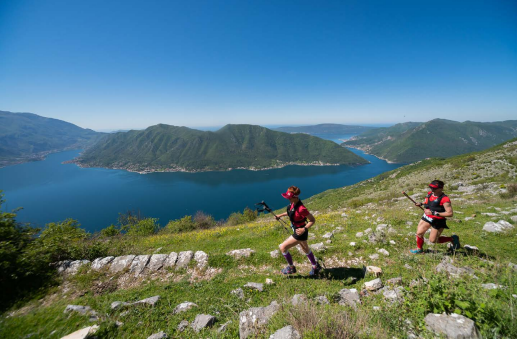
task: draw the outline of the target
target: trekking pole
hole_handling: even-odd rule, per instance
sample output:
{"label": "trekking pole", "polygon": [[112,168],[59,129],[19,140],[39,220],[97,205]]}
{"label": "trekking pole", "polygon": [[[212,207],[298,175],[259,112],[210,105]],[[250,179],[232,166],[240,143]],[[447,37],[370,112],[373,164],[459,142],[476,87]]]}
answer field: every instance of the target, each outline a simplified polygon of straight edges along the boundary
{"label": "trekking pole", "polygon": [[[258,213],[263,212],[265,211],[274,215],[275,215],[275,219],[282,224],[283,228],[289,233],[291,233],[286,226],[288,226],[288,224],[280,218],[276,218],[276,216],[268,205],[263,201],[254,205],[258,205],[257,209]],[[259,207],[262,206],[262,208]]]}
{"label": "trekking pole", "polygon": [[[407,193],[403,191],[402,193],[411,201],[416,205],[416,202],[408,195],[407,194]],[[421,209],[423,210],[425,209],[421,206],[417,206]]]}

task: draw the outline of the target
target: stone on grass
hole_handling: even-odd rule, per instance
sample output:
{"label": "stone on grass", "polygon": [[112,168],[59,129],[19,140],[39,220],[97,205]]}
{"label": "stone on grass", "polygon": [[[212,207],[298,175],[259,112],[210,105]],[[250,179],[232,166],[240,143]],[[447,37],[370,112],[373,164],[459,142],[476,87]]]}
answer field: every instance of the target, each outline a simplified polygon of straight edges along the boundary
{"label": "stone on grass", "polygon": [[328,239],[330,239],[335,235],[331,232],[327,232],[329,233],[324,234],[322,237]]}
{"label": "stone on grass", "polygon": [[371,254],[373,255],[369,255],[369,257],[371,260],[375,260],[379,258],[379,254]]}
{"label": "stone on grass", "polygon": [[469,221],[474,219],[474,217],[466,217],[465,216],[464,221]]}
{"label": "stone on grass", "polygon": [[176,267],[179,268],[183,268],[187,267],[194,256],[194,255],[193,251],[184,251],[179,253],[177,262],[176,263]]}
{"label": "stone on grass", "polygon": [[120,301],[116,301],[111,303],[111,310],[116,310],[124,307],[129,306],[132,304],[130,303]]}
{"label": "stone on grass", "polygon": [[383,292],[383,296],[388,300],[392,302],[395,302],[403,300],[403,288],[400,286],[394,289],[385,289]]}
{"label": "stone on grass", "polygon": [[378,278],[364,283],[364,286],[367,290],[372,291],[376,291],[382,288],[383,286],[382,282],[380,278]]}
{"label": "stone on grass", "polygon": [[275,284],[273,280],[269,278],[266,278],[266,282],[265,280],[266,285],[273,285]]}
{"label": "stone on grass", "polygon": [[326,249],[325,245],[321,242],[319,243],[318,243],[310,245],[310,248],[315,251],[318,252],[325,251]]}
{"label": "stone on grass", "polygon": [[451,276],[458,277],[464,274],[473,275],[473,270],[467,267],[458,268],[446,260],[441,260],[443,261],[436,266],[436,271],[439,272],[444,272],[442,271],[448,272]]}
{"label": "stone on grass", "polygon": [[357,304],[362,302],[360,300],[360,295],[356,289],[343,289],[339,291],[339,299],[338,304],[341,305],[348,305],[355,309],[357,308]]}
{"label": "stone on grass", "polygon": [[256,252],[250,248],[245,248],[247,249],[243,249],[233,250],[226,253],[227,255],[232,256],[236,259],[239,259],[243,257],[248,257],[252,254]]}
{"label": "stone on grass", "polygon": [[377,252],[382,254],[386,256],[389,256],[389,252],[385,249],[382,248],[377,251]]}
{"label": "stone on grass", "polygon": [[491,217],[495,217],[499,215],[496,213],[492,213],[488,212],[490,213],[480,213],[483,215]]}
{"label": "stone on grass", "polygon": [[94,270],[100,270],[105,267],[115,259],[115,257],[113,256],[107,256],[109,257],[99,258],[95,259],[92,263],[91,268]]}
{"label": "stone on grass", "polygon": [[485,284],[480,285],[485,289],[502,289],[506,288],[504,286],[492,283],[489,283]]}
{"label": "stone on grass", "polygon": [[76,274],[78,272],[79,268],[91,262],[88,260],[76,260],[71,262],[70,262],[69,266],[66,270],[65,273],[72,275]]}
{"label": "stone on grass", "polygon": [[271,258],[278,258],[280,253],[279,254],[279,250],[273,250],[275,251],[271,251],[270,254]]}
{"label": "stone on grass", "polygon": [[233,290],[230,292],[231,294],[236,296],[241,299],[245,298],[244,297],[244,292],[242,288],[238,288],[234,290]]}
{"label": "stone on grass", "polygon": [[157,271],[161,269],[164,265],[165,262],[169,255],[165,254],[153,254],[151,257],[147,266],[148,271]]}
{"label": "stone on grass", "polygon": [[178,258],[178,253],[174,252],[171,252],[168,256],[164,262],[163,267],[163,268],[167,268],[175,266],[176,263]]}
{"label": "stone on grass", "polygon": [[75,312],[84,315],[88,314],[93,311],[92,310],[91,307],[87,306],[75,305],[69,305],[65,308],[64,313],[70,313]]}
{"label": "stone on grass", "polygon": [[217,331],[218,333],[222,333],[226,331],[228,326],[233,322],[231,321],[227,321],[227,322],[223,324],[219,327]]}
{"label": "stone on grass", "polygon": [[327,297],[323,295],[324,296],[318,296],[314,298],[315,302],[318,304],[330,304],[330,303],[327,298]]}
{"label": "stone on grass", "polygon": [[163,331],[160,332],[156,333],[155,333],[148,337],[147,339],[165,339],[169,338],[167,334]]}
{"label": "stone on grass", "polygon": [[356,246],[356,242],[350,242],[350,246]]}
{"label": "stone on grass", "polygon": [[268,338],[270,339],[300,339],[302,338],[299,332],[296,330],[290,325],[278,330],[273,334]]}
{"label": "stone on grass", "polygon": [[61,338],[62,339],[84,339],[90,336],[96,332],[99,328],[99,326],[98,325],[94,325],[79,330],[72,333]]}
{"label": "stone on grass", "polygon": [[179,324],[177,329],[179,332],[183,332],[189,325],[189,322],[186,320],[182,320]]}
{"label": "stone on grass", "polygon": [[386,283],[386,284],[391,285],[402,285],[402,277],[395,277],[397,278],[392,278],[387,280]]}
{"label": "stone on grass", "polygon": [[511,220],[514,222],[517,222],[517,215],[513,216],[511,216]]}
{"label": "stone on grass", "polygon": [[307,297],[303,294],[297,294],[295,295],[294,295],[291,301],[291,303],[294,307],[295,306],[303,304],[306,304],[307,302]]}
{"label": "stone on grass", "polygon": [[196,251],[194,255],[194,259],[197,263],[197,267],[200,268],[205,268],[208,264],[208,254],[203,251]]}
{"label": "stone on grass", "polygon": [[362,232],[366,235],[370,234],[372,231],[372,230],[373,229],[369,228],[363,231],[365,232]]}
{"label": "stone on grass", "polygon": [[390,240],[389,242],[391,245],[395,245],[396,243],[394,240]]}
{"label": "stone on grass", "polygon": [[454,313],[450,315],[445,314],[437,314],[429,313],[424,319],[428,329],[438,335],[443,335],[447,338],[462,339],[481,339],[481,335],[475,325],[474,321],[461,315],[456,314]]}
{"label": "stone on grass", "polygon": [[203,314],[198,314],[195,319],[191,324],[190,326],[194,329],[195,332],[198,332],[205,328],[212,327],[215,323],[216,319],[214,316]]}
{"label": "stone on grass", "polygon": [[132,262],[136,256],[134,255],[127,255],[125,256],[115,257],[111,264],[110,269],[111,273],[117,273],[122,271],[128,267]]}
{"label": "stone on grass", "polygon": [[385,230],[388,226],[388,224],[379,224],[378,226],[377,224],[376,230],[379,231]]}
{"label": "stone on grass", "polygon": [[244,285],[244,287],[254,289],[260,291],[258,292],[263,292],[263,285],[262,283],[248,282],[248,283]]}
{"label": "stone on grass", "polygon": [[404,267],[409,270],[412,270],[413,269],[412,266],[408,265],[410,264],[405,264]]}
{"label": "stone on grass", "polygon": [[366,276],[366,273],[370,273],[377,277],[381,275],[382,275],[382,269],[378,267],[372,266],[366,266],[368,267],[363,267],[363,270]]}
{"label": "stone on grass", "polygon": [[363,237],[364,233],[362,232],[357,232],[356,235],[356,237]]}
{"label": "stone on grass", "polygon": [[504,220],[499,220],[497,223],[493,222],[488,222],[484,225],[483,230],[489,232],[496,233],[503,232],[508,230],[513,229],[514,226],[508,222]]}
{"label": "stone on grass", "polygon": [[156,296],[155,296],[143,299],[132,303],[132,305],[137,305],[135,306],[142,305],[149,305],[154,307],[159,300],[160,300],[160,296],[158,295]]}
{"label": "stone on grass", "polygon": [[186,301],[176,306],[173,311],[173,314],[176,314],[187,311],[194,307],[198,307],[198,305],[194,303]]}
{"label": "stone on grass", "polygon": [[267,324],[272,316],[279,310],[280,306],[275,300],[269,306],[265,307],[254,307],[244,311],[240,312],[239,317],[239,333],[240,339],[248,338],[247,337],[256,333],[256,329],[263,326]]}

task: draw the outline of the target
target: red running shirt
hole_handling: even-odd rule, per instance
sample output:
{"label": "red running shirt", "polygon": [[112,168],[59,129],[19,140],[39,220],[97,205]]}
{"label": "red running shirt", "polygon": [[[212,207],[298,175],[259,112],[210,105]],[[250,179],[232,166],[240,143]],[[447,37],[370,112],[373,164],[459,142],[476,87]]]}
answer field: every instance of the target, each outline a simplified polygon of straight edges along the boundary
{"label": "red running shirt", "polygon": [[[426,204],[429,202],[437,200],[439,197],[434,196],[432,193],[432,191],[431,191],[427,193],[431,195],[429,198],[429,200],[426,196],[425,203]],[[448,196],[444,196],[441,200],[440,202],[440,206],[443,206],[445,202],[446,203],[451,203],[451,202]],[[445,219],[445,217],[430,215],[425,215],[433,219]]]}
{"label": "red running shirt", "polygon": [[[301,220],[298,222],[293,222],[294,226],[304,226],[305,224],[304,220],[310,213],[305,206],[301,205],[303,206],[299,206],[298,210],[295,211],[294,220]],[[294,204],[291,204],[290,209],[291,210],[292,209]]]}

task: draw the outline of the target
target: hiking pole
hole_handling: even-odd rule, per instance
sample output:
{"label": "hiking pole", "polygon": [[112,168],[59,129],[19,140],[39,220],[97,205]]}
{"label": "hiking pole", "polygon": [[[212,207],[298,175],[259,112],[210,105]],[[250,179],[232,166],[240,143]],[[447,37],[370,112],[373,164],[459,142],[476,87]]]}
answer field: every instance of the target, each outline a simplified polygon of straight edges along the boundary
{"label": "hiking pole", "polygon": [[[416,205],[417,204],[407,193],[403,191],[402,193],[411,201]],[[425,209],[421,206],[417,206],[421,209],[423,210]]]}
{"label": "hiking pole", "polygon": [[[274,215],[275,215],[275,219],[282,224],[283,228],[289,233],[291,233],[286,226],[288,226],[288,224],[280,218],[276,218],[276,216],[268,205],[263,201],[254,205],[258,205],[257,210],[258,213],[263,212],[265,211]],[[262,208],[260,207],[261,205],[262,207]]]}

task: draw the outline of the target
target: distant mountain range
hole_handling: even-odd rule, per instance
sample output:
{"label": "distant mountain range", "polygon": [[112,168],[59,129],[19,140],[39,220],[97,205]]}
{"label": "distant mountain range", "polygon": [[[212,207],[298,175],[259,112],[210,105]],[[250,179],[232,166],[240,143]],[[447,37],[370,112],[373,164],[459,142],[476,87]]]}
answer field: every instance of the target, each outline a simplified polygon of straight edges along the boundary
{"label": "distant mountain range", "polygon": [[387,128],[383,128],[367,131],[343,143],[342,145],[360,149],[368,153],[392,162],[407,163],[433,157],[449,157],[466,153],[483,150],[513,138],[517,137],[517,120],[513,120],[497,122],[475,122],[467,121],[462,123],[454,121],[441,119],[435,119],[424,123],[416,122],[409,122],[395,125]]}
{"label": "distant mountain range", "polygon": [[332,135],[341,134],[357,134],[362,133],[369,130],[375,129],[375,127],[357,126],[352,125],[330,124],[320,124],[316,125],[303,126],[291,127],[284,127],[274,128],[275,131],[290,133],[295,133],[318,134],[334,134]]}
{"label": "distant mountain range", "polygon": [[227,125],[215,132],[198,130],[182,127],[159,124],[143,130],[109,134],[79,157],[74,162],[83,167],[97,167],[116,168],[139,172],[166,171],[193,171],[224,170],[240,168],[253,169],[263,169],[281,167],[289,164],[312,165],[335,164],[360,165],[369,162],[333,142],[304,134],[290,134],[271,130],[263,127],[251,125]]}
{"label": "distant mountain range", "polygon": [[68,149],[75,149],[88,147],[97,141],[104,134],[88,129],[84,129],[70,123],[56,119],[48,118],[29,113],[15,113],[4,111],[0,111],[0,167],[35,160],[40,160],[50,153],[62,151]]}

